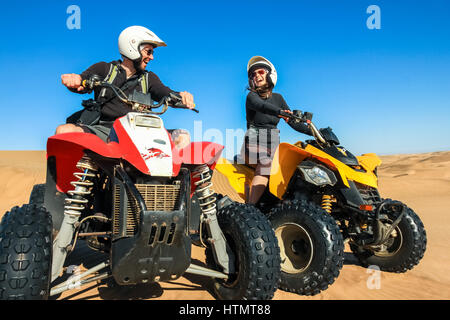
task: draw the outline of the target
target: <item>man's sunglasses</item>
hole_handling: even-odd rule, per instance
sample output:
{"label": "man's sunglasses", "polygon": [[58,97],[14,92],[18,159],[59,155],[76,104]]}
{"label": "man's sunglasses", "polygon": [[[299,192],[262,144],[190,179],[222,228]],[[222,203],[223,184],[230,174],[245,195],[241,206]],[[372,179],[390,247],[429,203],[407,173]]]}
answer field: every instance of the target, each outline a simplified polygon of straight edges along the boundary
{"label": "man's sunglasses", "polygon": [[141,51],[146,54],[148,56],[154,55],[152,54],[154,53],[153,49],[145,49]]}

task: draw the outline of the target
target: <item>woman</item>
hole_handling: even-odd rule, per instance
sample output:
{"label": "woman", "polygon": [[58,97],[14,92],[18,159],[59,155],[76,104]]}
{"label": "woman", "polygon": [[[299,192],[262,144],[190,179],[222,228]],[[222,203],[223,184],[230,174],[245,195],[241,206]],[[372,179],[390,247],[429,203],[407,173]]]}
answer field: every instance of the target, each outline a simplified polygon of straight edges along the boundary
{"label": "woman", "polygon": [[277,73],[275,68],[271,62],[262,56],[254,56],[249,61],[247,66],[249,90],[246,101],[246,110],[247,130],[241,156],[248,165],[256,165],[255,174],[250,186],[250,191],[247,199],[247,203],[256,204],[259,200],[268,184],[273,154],[279,144],[279,131],[277,128],[280,118],[283,118],[291,127],[300,132],[311,135],[309,128],[303,124],[290,122],[289,118],[281,116],[280,111],[292,113],[286,103],[281,94],[272,92],[277,82]]}

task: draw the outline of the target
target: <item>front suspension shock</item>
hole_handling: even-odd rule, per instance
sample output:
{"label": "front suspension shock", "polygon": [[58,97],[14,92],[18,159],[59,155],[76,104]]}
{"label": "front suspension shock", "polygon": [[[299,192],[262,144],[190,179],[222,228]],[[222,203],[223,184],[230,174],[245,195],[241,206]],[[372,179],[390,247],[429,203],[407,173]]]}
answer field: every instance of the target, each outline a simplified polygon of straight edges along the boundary
{"label": "front suspension shock", "polygon": [[75,172],[74,176],[78,179],[70,184],[74,186],[74,190],[67,191],[68,195],[65,201],[64,212],[64,216],[59,233],[55,239],[53,245],[52,281],[58,277],[64,264],[67,253],[73,249],[70,245],[82,211],[86,208],[88,201],[87,197],[91,192],[94,184],[91,180],[96,177],[97,166],[92,161],[89,157],[85,155],[78,162],[76,167],[83,172]]}
{"label": "front suspension shock", "polygon": [[193,182],[196,187],[195,191],[197,196],[199,200],[199,205],[202,213],[206,216],[212,215],[216,214],[216,199],[215,194],[212,190],[213,183],[211,181],[212,177],[211,176],[209,167],[206,165],[200,165],[195,168],[193,172]]}
{"label": "front suspension shock", "polygon": [[327,213],[331,213],[332,209],[332,196],[324,194],[322,197],[322,204],[321,202],[322,209],[324,209]]}
{"label": "front suspension shock", "polygon": [[[205,164],[194,167],[192,174],[193,182],[196,187],[195,192],[199,200],[200,209],[202,214],[200,220],[200,232],[202,229],[203,223],[206,223],[209,238],[208,241],[211,245],[213,249],[213,253],[216,261],[223,269],[224,273],[234,273],[234,258],[233,254],[228,246],[217,219],[217,214],[216,195],[212,188],[213,184],[211,180],[212,178],[209,167]],[[203,244],[202,236],[200,234],[200,240]]]}

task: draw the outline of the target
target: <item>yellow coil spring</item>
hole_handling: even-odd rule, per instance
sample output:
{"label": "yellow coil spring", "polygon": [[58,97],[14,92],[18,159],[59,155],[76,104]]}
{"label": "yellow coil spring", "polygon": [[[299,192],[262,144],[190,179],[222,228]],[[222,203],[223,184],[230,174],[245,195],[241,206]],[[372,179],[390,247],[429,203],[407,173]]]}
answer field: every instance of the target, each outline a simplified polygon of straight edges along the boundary
{"label": "yellow coil spring", "polygon": [[332,196],[328,195],[323,195],[322,197],[322,201],[321,205],[322,207],[327,213],[331,213],[332,207]]}

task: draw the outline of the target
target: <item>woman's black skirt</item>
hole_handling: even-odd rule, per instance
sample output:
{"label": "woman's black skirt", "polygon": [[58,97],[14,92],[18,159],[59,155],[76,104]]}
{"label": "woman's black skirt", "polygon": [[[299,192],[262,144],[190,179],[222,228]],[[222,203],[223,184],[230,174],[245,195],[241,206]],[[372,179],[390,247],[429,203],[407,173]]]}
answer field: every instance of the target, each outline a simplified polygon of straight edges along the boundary
{"label": "woman's black skirt", "polygon": [[241,149],[241,153],[240,158],[244,160],[247,165],[254,166],[256,169],[255,175],[269,175],[274,153],[280,142],[279,129],[261,128],[250,126],[246,132],[243,146]]}

